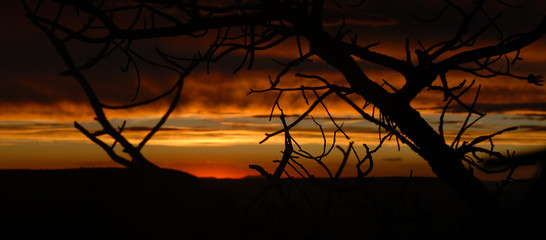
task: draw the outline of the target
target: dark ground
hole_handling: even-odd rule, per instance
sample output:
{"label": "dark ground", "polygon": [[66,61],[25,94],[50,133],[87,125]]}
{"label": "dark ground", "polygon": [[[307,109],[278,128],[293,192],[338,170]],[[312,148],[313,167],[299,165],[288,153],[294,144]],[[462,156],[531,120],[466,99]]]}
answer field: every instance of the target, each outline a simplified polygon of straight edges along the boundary
{"label": "dark ground", "polygon": [[[481,224],[474,221],[456,195],[441,182],[432,178],[375,178],[354,188],[354,179],[343,179],[338,182],[339,188],[329,188],[322,179],[314,186],[302,180],[291,182],[286,180],[280,189],[271,188],[264,178],[226,179],[198,179],[188,174],[171,170],[164,170],[157,172],[141,172],[136,170],[111,168],[107,169],[37,170],[0,170],[0,239],[282,239],[470,239]],[[514,184],[499,198],[509,212],[516,209],[530,184]]]}

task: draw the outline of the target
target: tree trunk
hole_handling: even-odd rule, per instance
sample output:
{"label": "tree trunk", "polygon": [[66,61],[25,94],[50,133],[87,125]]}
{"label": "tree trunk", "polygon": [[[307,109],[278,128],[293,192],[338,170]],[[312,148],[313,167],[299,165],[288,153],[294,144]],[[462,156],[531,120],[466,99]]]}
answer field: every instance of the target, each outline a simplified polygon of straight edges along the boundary
{"label": "tree trunk", "polygon": [[479,230],[478,238],[486,238],[503,239],[503,226],[505,222],[503,218],[505,211],[500,205],[497,200],[489,190],[465,167],[461,156],[456,151],[446,144],[443,138],[423,119],[419,113],[408,104],[399,103],[393,104],[387,102],[387,104],[376,104],[386,116],[399,127],[401,133],[411,140],[419,149],[417,153],[427,161],[433,172],[459,195],[467,207]]}
{"label": "tree trunk", "polygon": [[131,167],[139,169],[152,170],[160,169],[158,166],[149,161],[143,156],[140,153],[137,155],[141,156],[137,158],[133,158],[131,164],[132,162],[132,166]]}
{"label": "tree trunk", "polygon": [[503,210],[488,189],[463,166],[462,158],[451,147],[447,145],[442,137],[422,118],[418,111],[412,108],[407,102],[388,92],[376,83],[369,79],[350,55],[340,46],[336,40],[324,33],[308,32],[308,37],[313,52],[342,73],[347,81],[355,91],[367,101],[373,104],[399,128],[401,133],[413,142],[419,149],[417,153],[428,162],[433,172],[456,192],[464,202],[475,219],[485,224],[483,230],[489,233],[501,216]]}

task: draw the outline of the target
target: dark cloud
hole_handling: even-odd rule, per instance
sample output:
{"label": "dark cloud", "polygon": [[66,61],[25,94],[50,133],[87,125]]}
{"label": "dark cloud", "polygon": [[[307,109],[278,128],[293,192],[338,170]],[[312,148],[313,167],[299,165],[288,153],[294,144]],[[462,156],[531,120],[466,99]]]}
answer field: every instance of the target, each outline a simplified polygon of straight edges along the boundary
{"label": "dark cloud", "polygon": [[[183,133],[184,132],[201,132],[216,131],[219,129],[207,127],[203,127],[195,126],[190,128],[184,127],[177,127],[165,126],[160,128],[162,132],[168,131],[170,132],[174,131]],[[125,127],[123,131],[138,132],[148,132],[152,130],[152,126],[133,126],[131,127]]]}
{"label": "dark cloud", "polygon": [[[272,115],[253,115],[250,117],[257,118],[265,118],[270,119],[268,118],[277,119],[281,116],[278,114],[274,114]],[[291,115],[285,115],[285,117],[296,117],[296,118],[300,116],[301,115],[293,114]]]}
{"label": "dark cloud", "polygon": [[43,129],[51,129],[56,128],[54,129],[63,128],[72,128],[72,125],[63,123],[46,123],[26,122],[18,122],[17,124],[13,123],[14,124],[1,124],[0,126],[0,130],[22,130]]}
{"label": "dark cloud", "polygon": [[518,126],[518,129],[522,129],[526,131],[533,132],[546,132],[546,126],[544,125],[521,125],[523,126]]}
{"label": "dark cloud", "polygon": [[[419,48],[419,42],[428,47],[443,41],[450,40],[456,33],[463,19],[460,13],[454,8],[447,8],[439,18],[431,22],[423,22],[416,19],[434,19],[442,10],[446,4],[446,1],[424,0],[409,1],[405,0],[395,0],[391,1],[365,1],[359,8],[355,9],[348,6],[352,1],[344,2],[342,8],[331,6],[329,10],[334,13],[329,15],[327,22],[340,22],[344,15],[347,22],[357,22],[361,19],[372,19],[376,21],[362,21],[371,23],[362,25],[354,24],[345,28],[352,31],[349,35],[358,34],[361,44],[367,44],[381,41],[381,45],[372,49],[392,54],[394,49],[397,57],[404,58],[405,54],[404,49],[405,38],[410,39],[410,49]],[[530,1],[515,1],[523,4],[522,8],[509,8],[496,1],[487,1],[484,6],[490,18],[502,12],[502,15],[496,22],[504,37],[511,34],[529,31],[535,27],[541,20],[546,10],[546,2],[539,0]],[[466,37],[472,36],[477,31],[487,24],[488,18],[480,12],[473,21]],[[499,33],[493,29],[484,33],[478,44],[483,44],[489,42],[498,42]],[[458,1],[454,3],[469,13],[473,6],[473,1]],[[331,33],[336,33],[339,27],[332,27]],[[390,22],[395,24],[385,24]]]}
{"label": "dark cloud", "polygon": [[530,119],[537,120],[546,120],[546,114],[525,114],[524,117],[526,117]]}
{"label": "dark cloud", "polygon": [[[356,117],[335,117],[335,120],[337,121],[341,121],[360,120],[358,121],[362,120],[362,118]],[[253,115],[250,117],[257,118],[270,118],[277,119],[281,116],[277,114],[275,114],[271,116],[269,115]],[[320,116],[316,117],[312,117],[316,120],[330,120],[330,118],[326,116]],[[285,115],[285,117],[299,117],[300,115],[295,114],[293,115]],[[311,119],[310,115],[309,117],[308,115],[307,119]]]}
{"label": "dark cloud", "polygon": [[[514,111],[539,111],[546,112],[546,102],[529,102],[527,103],[479,103],[476,108],[477,111],[487,113],[494,113]],[[467,110],[460,106],[454,106],[450,108],[450,112],[467,112]],[[441,109],[441,106],[436,109]]]}
{"label": "dark cloud", "polygon": [[541,121],[546,120],[546,114],[524,114],[522,115],[506,117],[503,119],[508,120],[534,120]]}
{"label": "dark cloud", "polygon": [[403,159],[399,157],[393,157],[391,158],[383,158],[380,160],[385,161],[395,162],[398,161],[402,161]]}
{"label": "dark cloud", "polygon": [[[14,114],[26,111],[36,115],[76,115],[90,112],[85,95],[75,80],[69,77],[62,77],[57,74],[66,68],[45,36],[25,18],[22,5],[14,0],[4,5],[0,17],[0,29],[6,37],[0,38],[0,70],[2,85],[0,89],[0,110]],[[284,67],[272,61],[288,62],[297,57],[297,47],[283,45],[272,51],[261,52],[256,55],[253,71],[246,71],[247,64],[238,74],[232,74],[243,58],[242,53],[233,54],[212,65],[212,74],[204,74],[205,68],[200,68],[186,80],[179,111],[194,112],[237,112],[243,109],[250,109],[255,114],[268,114],[277,93],[246,94],[252,89],[264,89],[269,86],[268,75],[274,78]],[[373,49],[397,56],[404,56],[404,40],[409,37],[414,48],[418,39],[428,44],[451,36],[460,18],[453,9],[448,10],[437,22],[424,24],[411,17],[429,18],[442,9],[444,2],[427,0],[412,1],[396,0],[392,1],[366,1],[358,8],[348,7],[348,2],[342,2],[342,9],[332,5],[327,6],[329,13],[325,17],[325,25],[341,22],[341,16],[345,16],[348,29],[352,29],[363,43],[381,41],[381,45]],[[116,105],[130,103],[137,89],[136,72],[132,66],[126,74],[120,71],[127,61],[127,57],[118,51],[93,69],[85,72],[97,93],[105,103]],[[501,12],[505,14],[498,23],[512,32],[525,31],[544,14],[546,5],[542,0],[526,1],[526,7],[518,9],[507,9],[493,2],[489,8],[491,12]],[[196,50],[207,46],[207,40],[168,39],[143,40],[134,43],[135,49],[145,57],[157,60],[156,47],[178,56],[192,56]],[[177,77],[170,71],[140,63],[141,88],[137,101],[151,98],[169,89]],[[334,72],[331,66],[319,61],[300,65],[285,76],[286,80],[295,86],[303,84],[314,84],[312,80],[295,79],[294,74],[298,72],[323,76],[335,83],[343,84],[342,76]],[[542,102],[527,100],[516,103],[504,103],[500,100],[478,105],[480,110],[496,112],[511,110],[546,110]],[[507,85],[500,85],[495,88],[496,96],[509,96],[543,94],[545,90],[522,88],[514,89]],[[102,46],[72,44],[74,56],[80,63],[88,60]],[[284,106],[302,109],[307,107],[299,94],[283,94]],[[540,74],[544,61],[534,60],[519,66],[518,71]],[[362,63],[363,68],[371,75],[376,72],[386,70],[375,65]],[[157,105],[142,108],[141,112],[160,110]],[[493,93],[483,99],[496,98]],[[331,100],[336,107],[339,102]],[[462,111],[454,107],[453,111]],[[466,10],[471,6],[463,6]]]}
{"label": "dark cloud", "polygon": [[394,26],[398,24],[398,22],[395,18],[385,15],[377,14],[368,12],[360,11],[362,9],[356,8],[347,8],[336,11],[337,10],[330,11],[325,14],[323,23],[325,27],[332,27],[337,28],[345,21],[344,23],[352,27],[356,26],[365,27],[373,27]]}

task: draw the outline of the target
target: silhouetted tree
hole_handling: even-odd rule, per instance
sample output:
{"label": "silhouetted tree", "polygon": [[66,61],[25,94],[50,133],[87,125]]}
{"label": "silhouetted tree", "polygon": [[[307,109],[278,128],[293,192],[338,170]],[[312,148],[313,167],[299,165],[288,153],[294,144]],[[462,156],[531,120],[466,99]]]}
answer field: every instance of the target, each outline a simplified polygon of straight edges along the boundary
{"label": "silhouetted tree", "polygon": [[[74,122],[74,126],[87,137],[106,151],[112,160],[126,167],[146,169],[157,169],[156,165],[147,160],[141,152],[144,146],[161,127],[175,109],[180,100],[184,79],[201,63],[208,61],[214,47],[211,47],[203,53],[195,51],[194,55],[187,58],[177,58],[156,50],[158,57],[169,65],[164,64],[159,60],[152,60],[148,57],[144,57],[132,48],[133,39],[119,39],[110,34],[100,38],[100,31],[106,28],[106,25],[96,25],[97,21],[103,24],[109,24],[105,18],[112,18],[118,14],[135,8],[130,6],[118,8],[104,9],[102,13],[96,12],[103,4],[92,1],[59,2],[55,1],[36,1],[32,8],[24,1],[27,15],[37,27],[45,33],[68,68],[68,70],[61,72],[61,76],[70,76],[74,78],[84,91],[95,114],[95,119],[100,125],[102,129],[92,132],[77,122]],[[117,105],[110,105],[101,100],[93,86],[93,80],[83,72],[95,68],[99,63],[107,61],[109,57],[120,53],[126,57],[126,61],[121,68],[121,72],[128,72],[131,66],[136,73],[137,89],[130,103]],[[165,99],[169,101],[168,108],[163,115],[136,146],[129,142],[127,138],[122,134],[125,127],[126,121],[116,129],[106,115],[105,110],[123,110],[130,109],[160,101]],[[141,89],[141,76],[139,68],[142,64],[166,70],[178,74],[178,79],[165,91],[153,97],[143,100],[136,101]],[[80,42],[101,45],[101,48],[85,61],[76,61],[82,56],[77,56],[78,50],[82,46],[74,47],[69,45],[74,42]],[[133,19],[126,19],[122,21],[134,21],[129,29],[133,28],[135,24],[142,20],[140,13]],[[123,152],[129,155],[130,160],[115,150],[117,144],[121,145]],[[113,140],[113,144],[109,144],[100,136],[108,136]],[[109,86],[116,89],[126,87],[114,83]],[[73,24],[77,20],[82,20],[81,25]],[[153,16],[150,28],[154,28]],[[84,12],[88,12],[87,16],[83,16]],[[143,10],[143,4],[139,10]]]}
{"label": "silhouetted tree", "polygon": [[[461,140],[463,133],[475,123],[470,117],[476,115],[480,118],[486,115],[474,109],[479,91],[472,103],[465,103],[461,97],[476,83],[463,81],[453,87],[447,79],[449,72],[460,71],[484,78],[503,76],[524,80],[531,84],[542,85],[542,75],[517,75],[509,67],[520,60],[519,51],[540,39],[546,31],[546,17],[530,31],[514,34],[505,34],[497,22],[501,15],[493,15],[483,6],[487,1],[506,7],[514,7],[500,0],[494,1],[476,0],[464,5],[448,0],[436,19],[442,16],[447,8],[454,10],[461,18],[457,29],[451,37],[429,46],[422,45],[413,52],[407,39],[405,47],[405,60],[372,50],[378,44],[362,45],[355,34],[350,37],[343,18],[334,34],[325,27],[325,13],[337,10],[324,7],[326,1],[341,9],[341,3],[334,0],[262,0],[250,1],[146,0],[119,2],[80,0],[75,1],[51,0],[26,5],[29,18],[46,33],[69,67],[66,74],[74,76],[85,90],[104,130],[91,134],[76,123],[76,127],[108,152],[113,159],[125,165],[147,163],[139,152],[149,136],[137,147],[131,146],[109,122],[101,110],[108,107],[97,98],[81,71],[100,59],[110,51],[109,47],[87,64],[75,65],[64,42],[71,40],[110,46],[125,53],[130,60],[138,57],[137,50],[130,43],[143,39],[185,36],[211,41],[211,47],[207,53],[191,59],[189,66],[181,67],[179,62],[187,60],[160,53],[168,66],[179,71],[181,80],[167,93],[145,102],[123,106],[125,108],[153,101],[171,92],[179,96],[183,79],[196,64],[203,61],[210,64],[238,51],[243,53],[241,63],[233,70],[238,71],[246,65],[250,70],[259,51],[276,48],[281,43],[295,40],[300,57],[284,64],[284,69],[271,80],[270,88],[250,92],[279,91],[279,99],[284,92],[299,91],[307,102],[306,94],[313,94],[315,98],[304,113],[292,123],[285,123],[282,129],[267,135],[266,139],[284,133],[287,148],[278,168],[270,177],[279,178],[287,165],[298,163],[293,156],[308,157],[321,164],[323,155],[315,156],[294,149],[295,141],[288,133],[318,106],[323,106],[327,110],[324,99],[335,96],[350,106],[364,119],[375,124],[385,133],[378,147],[388,138],[393,138],[408,146],[425,160],[435,174],[457,192],[473,212],[480,216],[500,217],[501,209],[490,192],[474,175],[472,169],[487,170],[479,166],[483,154],[503,158],[509,158],[489,148],[480,147],[479,143],[492,142],[492,137],[515,128],[509,128],[466,142]],[[291,88],[281,87],[281,83],[287,73],[312,59],[327,63],[343,76],[343,85],[314,74],[297,73],[298,78],[316,80],[317,84]],[[445,97],[445,107],[440,118],[440,124],[437,130],[410,103],[425,90],[441,91]],[[449,141],[444,134],[444,116],[453,102],[469,113],[455,139]],[[401,74],[404,80],[402,88],[396,88],[388,82],[373,81],[366,73],[366,69],[359,61],[380,65]],[[112,152],[110,148],[95,137],[104,133],[110,135],[120,143],[133,159],[131,164]],[[63,21],[63,13],[69,9],[86,19],[81,26]],[[498,42],[481,45],[480,41],[489,30],[498,33]],[[366,147],[366,153],[358,164],[358,168],[377,150]],[[39,10],[52,5],[59,10],[51,14],[43,13]],[[344,152],[344,163],[351,152],[356,153],[352,144]],[[332,179],[338,178],[340,172],[327,171]],[[328,112],[339,132],[345,133]],[[359,170],[359,176],[365,176],[369,170]],[[177,97],[172,101],[171,110],[176,105]],[[266,175],[266,170],[253,166]],[[359,7],[362,1],[350,7]],[[162,121],[153,130],[159,130]],[[275,107],[280,107],[277,99]]]}

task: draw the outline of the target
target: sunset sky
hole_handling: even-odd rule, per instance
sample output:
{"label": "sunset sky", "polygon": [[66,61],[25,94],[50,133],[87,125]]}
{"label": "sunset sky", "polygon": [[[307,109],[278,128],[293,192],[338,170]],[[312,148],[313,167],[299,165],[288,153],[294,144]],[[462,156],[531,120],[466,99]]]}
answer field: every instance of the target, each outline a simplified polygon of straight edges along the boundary
{"label": "sunset sky", "polygon": [[[282,134],[259,145],[266,133],[271,133],[283,127],[278,117],[268,118],[276,97],[275,93],[255,93],[247,95],[250,90],[266,89],[269,85],[268,75],[274,77],[283,68],[271,59],[287,62],[299,55],[292,39],[277,48],[257,54],[254,69],[232,73],[241,60],[241,54],[234,54],[211,66],[212,70],[208,75],[201,66],[186,79],[181,102],[164,127],[146,146],[143,151],[150,161],[162,167],[185,171],[200,177],[237,178],[259,174],[248,168],[248,164],[258,164],[271,172],[276,165],[272,161],[282,157],[283,139]],[[0,63],[0,169],[48,169],[94,167],[119,167],[102,150],[73,127],[75,120],[92,129],[97,129],[98,125],[93,120],[94,114],[75,79],[58,75],[66,67],[49,41],[25,16],[22,4],[17,1],[6,1],[0,15]],[[369,0],[357,8],[332,9],[325,17],[325,26],[335,30],[344,14],[349,28],[358,33],[362,46],[380,41],[372,50],[401,59],[405,59],[405,40],[409,37],[411,50],[419,48],[419,41],[426,46],[450,38],[460,19],[451,9],[435,23],[421,23],[411,17],[433,18],[442,8],[441,1],[426,0],[414,1],[397,0],[389,1]],[[494,142],[496,149],[504,153],[506,149],[520,153],[544,148],[546,144],[546,87],[531,85],[527,81],[501,77],[485,80],[453,71],[448,77],[453,86],[465,79],[469,81],[475,79],[481,86],[477,109],[488,114],[466,134],[465,139],[490,134],[508,127],[517,126],[518,130],[498,136]],[[119,69],[125,63],[121,54],[86,72],[100,98],[111,104],[129,103],[136,89],[135,72],[123,73]],[[389,141],[374,157],[374,176],[408,176],[412,170],[414,176],[433,176],[426,162],[404,145],[399,151],[396,141]],[[325,102],[351,138],[347,140],[339,133],[335,143],[346,149],[350,141],[354,141],[358,151],[364,151],[363,142],[373,148],[378,142],[377,126],[363,120],[347,105],[332,97]],[[530,31],[546,14],[546,2],[539,0],[509,2],[525,4],[522,8],[508,9],[491,0],[488,6],[492,14],[504,12],[498,24],[504,28],[504,34]],[[136,144],[169,106],[164,101],[154,104],[125,111],[107,111],[108,116],[117,127],[127,120],[125,135]],[[546,75],[546,39],[544,37],[520,53],[522,59],[512,67],[513,73]],[[149,54],[156,47],[175,55],[206,47],[205,41],[182,38],[135,41],[135,48]],[[142,68],[142,90],[137,99],[146,99],[167,89],[177,78],[171,73],[151,68]],[[424,91],[412,104],[437,129],[443,104],[441,93]],[[293,133],[297,140],[310,151],[320,153],[323,147],[323,139],[317,125],[309,117]],[[402,83],[401,75],[375,65],[361,63],[367,75],[377,82],[387,81],[395,86]],[[281,106],[291,121],[308,108],[300,94],[285,94],[281,100]],[[298,68],[298,72],[322,76],[336,82],[342,80],[332,67],[318,61]],[[467,115],[453,108],[446,118],[446,134],[453,137]],[[325,130],[327,143],[331,144],[335,127],[329,120],[325,112],[319,109],[312,115]],[[76,44],[74,55],[81,59],[87,58],[97,51],[97,46],[80,46]],[[314,84],[309,80],[298,78],[292,73],[286,76],[287,85]],[[341,160],[339,152],[335,148],[327,163],[335,169]],[[316,164],[308,163],[309,168],[316,176],[327,176]],[[478,45],[495,42],[495,33],[489,33]],[[473,87],[465,100],[469,103],[478,89]],[[354,176],[356,169],[348,167],[343,176]]]}

